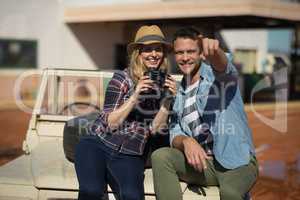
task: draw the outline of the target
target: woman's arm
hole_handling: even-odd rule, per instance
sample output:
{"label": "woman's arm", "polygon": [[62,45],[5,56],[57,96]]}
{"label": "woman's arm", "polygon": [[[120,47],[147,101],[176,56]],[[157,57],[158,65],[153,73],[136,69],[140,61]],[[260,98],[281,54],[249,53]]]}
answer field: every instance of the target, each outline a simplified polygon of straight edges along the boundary
{"label": "woman's arm", "polygon": [[[166,99],[165,99],[159,111],[156,115],[152,122],[152,128],[151,133],[155,134],[156,133],[160,131],[162,129],[167,127],[167,122],[169,114],[169,111],[171,106],[172,98],[168,98]],[[165,87],[169,89],[169,90],[172,94],[174,97],[176,94],[176,81],[173,77],[169,76],[168,76],[165,82]]]}
{"label": "woman's arm", "polygon": [[151,80],[150,80],[148,76],[142,76],[137,85],[133,94],[134,95],[131,95],[129,99],[128,99],[121,105],[108,114],[107,123],[110,128],[114,128],[117,127],[122,124],[134,107],[135,105],[138,101],[139,94],[143,91],[145,91],[152,87],[152,85],[150,85],[154,82]]}
{"label": "woman's arm", "polygon": [[107,123],[110,128],[117,127],[121,124],[123,123],[123,122],[129,114],[135,105],[137,101],[137,98],[135,94],[134,94],[120,106],[120,107],[113,111],[109,113]]}
{"label": "woman's arm", "polygon": [[152,122],[152,126],[151,133],[155,134],[156,133],[160,131],[161,129],[166,128],[167,124],[168,116],[169,114],[170,101],[168,100],[165,101],[169,101],[169,102],[165,102],[164,105],[161,106],[159,111],[156,115]]}

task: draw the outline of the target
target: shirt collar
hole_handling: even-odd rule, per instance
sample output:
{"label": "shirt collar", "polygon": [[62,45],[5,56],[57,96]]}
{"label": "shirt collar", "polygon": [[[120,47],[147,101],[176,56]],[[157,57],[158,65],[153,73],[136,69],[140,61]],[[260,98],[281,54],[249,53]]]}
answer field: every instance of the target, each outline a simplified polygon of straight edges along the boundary
{"label": "shirt collar", "polygon": [[[183,77],[183,79],[181,81],[180,86],[178,91],[182,94],[185,94],[185,84],[184,86],[185,82],[185,77]],[[201,81],[205,78],[200,75],[200,79],[198,84],[198,88],[199,86],[201,82]]]}

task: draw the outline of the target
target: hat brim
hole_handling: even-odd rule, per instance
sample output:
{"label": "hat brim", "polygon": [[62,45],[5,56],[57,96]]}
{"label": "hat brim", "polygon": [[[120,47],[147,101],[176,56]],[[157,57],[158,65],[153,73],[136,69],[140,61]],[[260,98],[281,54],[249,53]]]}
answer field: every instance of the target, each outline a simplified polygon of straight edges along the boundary
{"label": "hat brim", "polygon": [[127,46],[127,50],[128,54],[130,54],[135,50],[140,48],[144,45],[153,44],[162,44],[164,49],[165,49],[167,53],[171,52],[172,50],[172,45],[170,43],[163,41],[147,41],[143,42],[133,42],[128,44]]}

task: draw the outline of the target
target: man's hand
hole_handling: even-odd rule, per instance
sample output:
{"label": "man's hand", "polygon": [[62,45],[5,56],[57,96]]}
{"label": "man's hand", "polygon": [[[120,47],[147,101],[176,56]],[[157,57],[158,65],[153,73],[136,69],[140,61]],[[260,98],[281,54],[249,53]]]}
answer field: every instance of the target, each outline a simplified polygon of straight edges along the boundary
{"label": "man's hand", "polygon": [[215,71],[222,72],[223,72],[226,70],[227,64],[227,58],[224,52],[220,47],[219,45],[220,45],[218,40],[204,37],[201,35],[199,35],[198,43],[199,43],[200,50],[202,51],[201,55],[200,55],[203,60],[205,60],[207,59],[212,65]]}
{"label": "man's hand", "polygon": [[199,38],[199,45],[202,51],[204,57],[207,57],[212,56],[216,54],[219,48],[219,41],[215,39],[205,38],[204,37],[200,35]]}
{"label": "man's hand", "polygon": [[207,156],[207,155],[204,150],[200,145],[194,138],[190,137],[186,137],[182,142],[183,142],[184,152],[185,155],[189,164],[194,167],[194,169],[200,172],[202,171],[202,170],[207,168],[206,160],[208,159],[212,159],[211,157]]}

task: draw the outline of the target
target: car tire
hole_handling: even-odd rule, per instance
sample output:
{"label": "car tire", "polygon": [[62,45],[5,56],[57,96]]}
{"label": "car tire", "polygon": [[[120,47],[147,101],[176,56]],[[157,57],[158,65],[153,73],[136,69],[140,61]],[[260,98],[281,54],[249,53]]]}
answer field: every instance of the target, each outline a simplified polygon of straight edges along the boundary
{"label": "car tire", "polygon": [[94,112],[74,118],[66,122],[63,133],[63,148],[65,156],[69,161],[73,163],[74,161],[75,147],[78,143],[80,139],[80,137],[88,134],[88,126],[96,120],[99,115],[99,111],[95,112]]}

